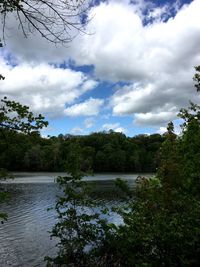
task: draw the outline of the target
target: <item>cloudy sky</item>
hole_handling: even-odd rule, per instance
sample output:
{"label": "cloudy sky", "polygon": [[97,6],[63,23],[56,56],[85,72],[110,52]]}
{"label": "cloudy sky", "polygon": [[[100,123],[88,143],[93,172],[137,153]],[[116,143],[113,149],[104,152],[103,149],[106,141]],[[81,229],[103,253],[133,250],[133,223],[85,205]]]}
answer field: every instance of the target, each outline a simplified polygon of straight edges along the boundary
{"label": "cloudy sky", "polygon": [[166,124],[172,120],[178,125],[179,121],[176,115],[181,107],[188,107],[189,100],[200,103],[200,98],[194,88],[192,77],[194,73],[194,66],[200,65],[200,0],[170,0],[166,1],[162,0],[147,1],[141,0],[116,0],[102,1],[96,1],[87,14],[91,19],[86,29],[87,34],[79,34],[68,47],[59,45],[56,46],[46,41],[37,33],[26,38],[22,35],[14,18],[10,16],[6,30],[6,45],[0,50],[0,71],[6,78],[0,85],[0,97],[4,96],[30,106],[32,111],[44,114],[50,123],[49,127],[41,134],[45,135],[56,135],[60,133],[83,134],[112,129],[130,136],[142,133],[152,133],[165,131]]}

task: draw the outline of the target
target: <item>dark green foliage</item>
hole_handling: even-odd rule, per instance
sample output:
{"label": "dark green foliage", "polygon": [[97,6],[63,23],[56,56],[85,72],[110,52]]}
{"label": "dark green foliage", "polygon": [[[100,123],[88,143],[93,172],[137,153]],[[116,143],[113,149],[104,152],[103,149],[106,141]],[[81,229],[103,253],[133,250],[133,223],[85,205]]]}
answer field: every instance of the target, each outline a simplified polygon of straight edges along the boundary
{"label": "dark green foliage", "polygon": [[[26,135],[29,134],[30,138],[38,136],[38,130],[48,125],[48,121],[44,121],[44,117],[40,114],[38,116],[34,116],[27,106],[24,106],[17,102],[8,100],[5,96],[1,101],[0,106],[0,137],[1,135],[0,144],[0,148],[1,152],[0,157],[0,180],[5,179],[9,177],[9,175],[5,169],[9,170],[11,165],[13,169],[16,166],[20,166],[23,158],[25,149],[27,149],[28,145],[24,140],[28,140]],[[2,191],[0,187],[0,201],[5,201],[6,197],[8,197],[7,193]],[[3,222],[7,217],[5,213],[0,213],[0,218]],[[20,145],[21,140],[23,145],[21,147]],[[18,144],[18,139],[20,141]]]}
{"label": "dark green foliage", "polygon": [[[173,123],[169,123],[165,139],[161,147],[159,154],[160,161],[158,171],[156,176],[149,179],[142,177],[138,177],[135,188],[131,189],[121,179],[117,179],[116,184],[125,192],[126,202],[123,206],[116,207],[112,209],[123,217],[123,223],[117,226],[106,221],[99,220],[89,233],[89,239],[83,239],[85,231],[85,221],[78,218],[76,213],[82,208],[78,205],[71,209],[73,200],[75,204],[80,203],[85,207],[84,200],[88,200],[83,193],[85,185],[78,179],[78,186],[74,190],[70,187],[77,183],[76,178],[77,168],[81,168],[80,159],[77,163],[68,165],[76,172],[71,172],[75,179],[71,179],[66,191],[64,191],[64,197],[59,200],[57,204],[60,209],[56,209],[60,215],[61,223],[55,226],[55,236],[60,238],[60,250],[56,259],[59,259],[56,266],[71,266],[78,267],[82,266],[121,267],[195,267],[199,266],[200,244],[200,198],[199,194],[200,176],[200,111],[199,106],[191,103],[190,108],[180,110],[180,117],[184,120],[182,133],[178,138],[174,133],[174,128]],[[75,223],[69,224],[69,216],[73,215],[73,219],[78,220],[80,223],[76,229],[80,230],[79,236],[75,235],[76,239],[71,239],[72,243],[66,241],[66,234],[70,231],[74,231]],[[79,244],[83,244],[79,253],[75,257],[68,257],[74,253]],[[93,247],[89,252],[83,249],[84,244]],[[112,144],[107,144],[105,151],[112,151]],[[59,183],[66,188],[66,181],[61,179]],[[72,155],[73,160],[80,157]],[[103,154],[99,154],[98,158],[103,158]],[[98,246],[92,245],[98,240]],[[142,146],[145,142],[140,139]],[[99,238],[100,231],[103,235]],[[63,211],[63,204],[65,208]]]}
{"label": "dark green foliage", "polygon": [[[114,260],[112,266],[147,266],[152,267],[159,266],[192,266],[198,266],[200,248],[199,244],[200,236],[199,226],[200,210],[200,201],[192,196],[185,194],[181,194],[174,190],[170,190],[170,196],[164,187],[153,186],[147,181],[142,181],[143,185],[140,185],[140,192],[135,192],[135,200],[129,205],[129,209],[120,212],[124,220],[124,225],[119,226],[115,234],[107,240],[107,250]],[[114,265],[116,261],[119,265]]]}
{"label": "dark green foliage", "polygon": [[165,135],[166,139],[163,143],[161,148],[159,152],[159,158],[160,162],[158,172],[157,174],[160,179],[165,186],[170,188],[172,186],[178,188],[182,187],[183,185],[183,162],[182,155],[180,149],[180,139],[174,132],[174,127],[172,122],[168,124],[167,130],[168,130],[166,134]]}
{"label": "dark green foliage", "polygon": [[183,162],[183,168],[184,176],[187,177],[186,181],[186,184],[188,191],[192,191],[193,194],[195,194],[199,195],[200,189],[200,106],[192,103],[188,109],[181,109],[179,116],[183,119],[184,119],[185,122],[182,127],[183,127],[183,134],[181,140],[181,151]]}
{"label": "dark green foliage", "polygon": [[[37,132],[33,132],[27,136],[23,134],[4,129],[3,133],[9,141],[8,143],[4,138],[0,140],[0,148],[2,152],[0,155],[0,166],[13,171],[65,171],[65,164],[71,149],[70,147],[74,142],[78,142],[80,146],[82,155],[81,170],[87,170],[89,165],[94,172],[155,172],[158,165],[157,162],[156,155],[165,137],[158,134],[147,136],[136,136],[132,138],[126,136],[120,133],[109,132],[107,133],[94,133],[87,136],[65,136],[51,137],[48,139],[40,137]],[[9,142],[9,148],[6,147]]]}
{"label": "dark green foliage", "polygon": [[81,164],[81,158],[80,147],[75,142],[70,148],[69,159],[66,168],[69,176],[57,178],[57,182],[63,190],[63,195],[58,200],[55,208],[58,215],[58,221],[52,230],[51,237],[57,237],[60,241],[57,245],[59,249],[58,255],[54,258],[46,257],[47,262],[47,266],[63,266],[67,263],[67,266],[78,266],[83,267],[95,265],[95,251],[99,246],[104,235],[102,224],[106,220],[101,220],[98,213],[95,210],[96,204],[90,196],[90,190],[88,184],[81,179],[85,173],[80,170]]}
{"label": "dark green foliage", "polygon": [[[200,244],[200,209],[199,184],[200,177],[199,172],[199,140],[200,122],[196,119],[187,120],[189,117],[193,116],[197,119],[198,109],[191,106],[184,114],[185,118],[184,129],[182,136],[178,138],[173,131],[173,124],[169,123],[165,141],[163,144],[160,153],[161,159],[157,177],[149,179],[140,176],[137,181],[137,185],[133,193],[134,197],[132,202],[130,198],[128,204],[123,208],[114,209],[123,217],[124,224],[113,228],[106,237],[106,241],[100,249],[99,254],[102,258],[105,252],[110,255],[110,261],[101,266],[121,266],[126,267],[139,266],[151,267],[162,266],[171,267],[182,266],[187,267],[199,266]],[[192,115],[190,111],[192,107]],[[125,191],[127,190],[124,184]]]}
{"label": "dark green foliage", "polygon": [[27,106],[24,106],[17,102],[8,100],[5,96],[1,101],[0,110],[0,137],[1,135],[0,144],[1,153],[0,156],[0,167],[9,170],[18,170],[19,166],[23,166],[23,162],[25,157],[25,153],[29,150],[31,146],[35,145],[40,139],[39,135],[38,130],[48,125],[48,122],[44,120],[44,118],[40,113],[37,117],[31,112]]}

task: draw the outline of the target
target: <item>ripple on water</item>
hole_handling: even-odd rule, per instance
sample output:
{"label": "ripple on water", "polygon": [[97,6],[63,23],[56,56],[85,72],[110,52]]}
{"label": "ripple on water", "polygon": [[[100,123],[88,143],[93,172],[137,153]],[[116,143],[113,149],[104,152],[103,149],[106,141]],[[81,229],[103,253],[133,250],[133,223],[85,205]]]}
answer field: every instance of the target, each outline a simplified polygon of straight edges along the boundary
{"label": "ripple on water", "polygon": [[0,266],[5,267],[11,266],[15,267],[40,266],[46,266],[43,260],[45,255],[49,255],[50,250],[54,255],[55,249],[55,242],[50,240],[48,231],[50,231],[55,222],[55,213],[52,211],[47,211],[47,208],[54,206],[58,189],[56,185],[52,183],[53,184],[15,184],[5,185],[5,189],[10,192],[11,197],[7,203],[1,203],[0,210],[8,212],[8,221],[4,224],[0,226]]}
{"label": "ripple on water", "polygon": [[[4,224],[0,226],[0,267],[37,267],[35,266],[41,267],[45,266],[45,262],[43,260],[45,255],[53,256],[57,250],[55,248],[56,240],[50,240],[50,235],[48,231],[50,231],[55,223],[55,212],[52,210],[47,212],[47,209],[54,206],[56,201],[56,195],[60,194],[58,187],[53,181],[58,174],[52,174],[49,179],[48,174],[31,174],[27,173],[23,178],[19,173],[18,178],[10,184],[3,184],[4,189],[10,192],[10,200],[6,203],[0,203],[0,211],[8,213],[8,221]],[[106,175],[101,175],[100,178],[97,177],[93,180],[104,179],[100,187],[100,180],[98,183],[98,188],[103,191],[113,185],[113,182],[106,181]],[[113,214],[109,219],[114,222],[118,222],[119,218]],[[113,203],[113,200],[107,200],[102,202],[102,206],[106,202],[108,205]],[[110,175],[111,180],[113,180],[114,175]],[[132,177],[127,175],[125,178]],[[40,179],[40,183],[36,183],[39,181]],[[45,183],[41,183],[42,180]]]}

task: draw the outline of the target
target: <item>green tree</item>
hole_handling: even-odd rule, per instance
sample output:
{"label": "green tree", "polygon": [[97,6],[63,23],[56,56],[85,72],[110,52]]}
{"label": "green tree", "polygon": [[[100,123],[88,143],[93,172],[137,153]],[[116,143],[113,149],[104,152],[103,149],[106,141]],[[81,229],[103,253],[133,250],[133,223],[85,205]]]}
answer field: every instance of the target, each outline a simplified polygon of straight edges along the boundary
{"label": "green tree", "polygon": [[[5,96],[1,101],[0,112],[0,133],[7,144],[7,148],[9,145],[9,143],[7,139],[8,135],[7,133],[10,131],[16,132],[20,132],[26,134],[30,134],[34,131],[36,131],[48,125],[48,122],[44,120],[44,118],[40,113],[37,117],[31,112],[27,106],[24,106],[17,102],[8,100]],[[5,179],[8,174],[5,170],[1,170],[0,173],[0,178]],[[0,191],[0,201],[3,201],[7,195],[5,192]],[[5,215],[0,214],[0,219],[5,219],[7,215],[3,214]]]}
{"label": "green tree", "polygon": [[[118,180],[118,184],[127,194],[127,200],[124,206],[119,206],[114,209],[123,219],[123,224],[116,226],[105,221],[99,225],[98,229],[90,227],[92,230],[89,235],[92,239],[83,239],[86,225],[84,220],[77,217],[77,213],[84,205],[82,201],[87,200],[82,193],[82,185],[72,190],[70,186],[74,184],[72,177],[76,178],[76,170],[81,165],[77,161],[79,157],[75,154],[70,157],[76,161],[70,161],[72,169],[70,183],[67,183],[68,187],[64,193],[63,202],[58,201],[59,212],[62,220],[55,230],[56,236],[60,238],[61,250],[61,257],[57,259],[62,261],[53,262],[60,266],[103,266],[108,267],[112,266],[121,267],[194,267],[199,266],[200,242],[200,229],[199,225],[200,211],[199,184],[200,174],[199,175],[200,127],[199,106],[192,104],[189,108],[181,110],[180,115],[184,121],[182,134],[179,138],[175,135],[173,123],[169,123],[167,132],[159,154],[160,160],[158,172],[156,176],[148,179],[144,177],[139,177],[133,190],[133,198],[130,198],[131,194],[131,190],[127,191],[127,185]],[[91,245],[95,244],[95,240],[99,241],[94,253],[88,253],[88,251],[83,249],[85,245]],[[112,145],[104,144],[105,152],[110,152],[112,149]],[[147,140],[144,135],[136,140],[140,142],[144,138],[147,146]],[[72,203],[77,204],[77,199],[81,205],[75,205],[71,211]],[[79,235],[74,232],[74,228],[80,230]],[[68,240],[70,235],[68,231],[72,231],[70,243]],[[80,243],[80,253],[76,253]],[[60,179],[61,183],[66,184],[65,180]],[[99,239],[99,232],[104,236]],[[81,223],[77,227],[77,221]],[[69,254],[68,248],[72,248]]]}
{"label": "green tree", "polygon": [[76,143],[70,145],[70,151],[66,165],[66,170],[69,176],[63,177],[58,177],[57,182],[63,191],[63,195],[58,200],[55,208],[58,215],[58,221],[52,230],[51,237],[59,238],[59,242],[57,245],[59,249],[56,258],[46,257],[47,262],[47,266],[76,266],[83,267],[96,265],[95,260],[95,249],[99,246],[103,233],[103,229],[100,224],[105,220],[100,220],[99,215],[95,210],[96,205],[90,196],[90,190],[87,183],[82,180],[85,173],[81,171],[82,159],[80,146]]}
{"label": "green tree", "polygon": [[34,116],[34,114],[30,111],[28,106],[22,105],[20,103],[13,101],[7,100],[7,97],[4,97],[4,99],[1,99],[0,112],[0,129],[2,133],[4,129],[5,129],[23,132],[24,133],[29,133],[33,131],[36,131],[45,127],[48,125],[48,121],[44,121],[44,117],[40,114],[38,116]]}
{"label": "green tree", "polygon": [[182,156],[180,152],[180,141],[178,137],[174,132],[174,126],[172,122],[168,123],[167,132],[165,135],[166,139],[163,143],[160,150],[159,156],[160,160],[160,164],[157,175],[165,186],[167,188],[175,187],[177,188],[183,186],[183,174],[182,170],[183,170]]}
{"label": "green tree", "polygon": [[183,129],[183,134],[181,140],[181,152],[183,160],[183,170],[185,178],[186,181],[185,181],[187,189],[195,194],[199,195],[200,185],[200,106],[192,103],[188,109],[181,109],[180,113],[179,114],[180,117],[185,120],[185,122],[182,127]]}
{"label": "green tree", "polygon": [[125,222],[113,230],[111,235],[106,238],[107,242],[106,247],[101,251],[106,251],[111,256],[112,260],[109,266],[121,266],[125,267],[138,266],[152,267],[159,266],[173,267],[182,266],[198,266],[200,249],[199,245],[200,235],[199,227],[200,205],[200,201],[191,195],[186,194],[182,194],[176,190],[171,189],[171,200],[169,205],[166,188],[156,178],[150,179],[141,178],[134,193],[134,199],[126,208],[118,210]]}
{"label": "green tree", "polygon": [[159,169],[156,177],[149,179],[142,177],[139,179],[134,192],[134,201],[129,203],[128,208],[119,209],[119,212],[123,218],[124,224],[119,226],[112,236],[107,241],[107,250],[115,261],[112,262],[113,266],[143,266],[147,267],[162,266],[171,267],[182,266],[186,266],[190,267],[199,265],[200,242],[200,223],[199,225],[200,211],[199,185],[200,177],[200,159],[199,155],[200,151],[200,114],[198,105],[192,103],[188,109],[182,109],[179,116],[184,120],[182,134],[178,138],[174,133],[173,123],[169,123],[167,132],[165,136],[166,139],[162,145],[159,155],[160,159]]}

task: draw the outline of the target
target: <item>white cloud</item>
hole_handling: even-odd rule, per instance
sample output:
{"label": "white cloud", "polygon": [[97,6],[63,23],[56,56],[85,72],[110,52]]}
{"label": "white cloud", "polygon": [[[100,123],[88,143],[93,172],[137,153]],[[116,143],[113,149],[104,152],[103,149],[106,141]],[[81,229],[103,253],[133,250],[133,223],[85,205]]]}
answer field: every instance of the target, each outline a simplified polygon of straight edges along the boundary
{"label": "white cloud", "polygon": [[[114,81],[129,81],[132,85],[120,88],[113,95],[110,100],[110,104],[113,109],[113,115],[132,115],[136,114],[137,123],[145,123],[149,125],[156,123],[165,123],[167,119],[175,118],[179,109],[188,105],[189,100],[195,101],[200,99],[196,94],[193,85],[192,78],[194,71],[193,67],[200,64],[200,52],[199,48],[200,38],[200,21],[199,16],[200,4],[200,0],[195,0],[188,5],[183,6],[177,13],[175,17],[169,19],[165,22],[162,21],[163,14],[169,15],[170,9],[166,4],[163,8],[153,8],[149,14],[154,19],[152,23],[147,25],[143,25],[143,18],[134,5],[130,5],[125,1],[112,1],[109,3],[102,3],[91,11],[91,14],[96,14],[88,27],[96,33],[94,35],[81,37],[81,43],[79,37],[75,42],[72,53],[78,64],[94,64],[96,75],[102,79]],[[144,7],[144,1],[140,1],[140,7]],[[155,114],[154,122],[149,114]],[[178,6],[178,1],[174,5],[175,10]],[[76,49],[76,42],[79,44],[79,50]]]}
{"label": "white cloud", "polygon": [[157,133],[162,134],[166,133],[167,131],[167,127],[160,127],[158,131],[157,132]]}
{"label": "white cloud", "polygon": [[80,127],[75,127],[70,130],[70,134],[75,135],[83,134],[84,132],[84,130]]}
{"label": "white cloud", "polygon": [[127,129],[126,129],[122,127],[117,127],[119,128],[114,129],[115,132],[124,133],[124,134],[127,133]]}
{"label": "white cloud", "polygon": [[196,91],[192,83],[192,74],[189,72],[185,72],[177,71],[176,76],[173,80],[169,81],[165,75],[161,75],[160,81],[159,79],[154,82],[144,83],[139,83],[128,86],[125,86],[117,90],[110,99],[110,105],[113,109],[113,114],[118,116],[119,115],[135,115],[135,123],[143,125],[155,125],[157,122],[157,125],[165,123],[176,118],[176,116],[179,111],[181,107],[185,107],[189,105],[189,100],[196,102],[200,102],[200,97]]}
{"label": "white cloud", "polygon": [[118,132],[127,133],[127,129],[124,128],[120,126],[120,123],[107,123],[103,125],[102,128],[107,131],[112,130],[116,132]]}
{"label": "white cloud", "polygon": [[[11,19],[8,29],[8,39],[7,50],[15,56],[17,62],[30,65],[34,62],[52,62],[61,63],[70,58],[78,65],[94,65],[95,75],[100,79],[117,82],[122,81],[128,81],[131,85],[117,89],[109,101],[115,115],[135,115],[135,123],[142,125],[153,125],[157,123],[160,127],[166,120],[175,118],[176,114],[181,107],[187,106],[189,99],[196,102],[200,99],[195,93],[192,80],[194,65],[199,65],[200,59],[200,20],[199,16],[200,0],[195,0],[179,9],[179,1],[174,1],[173,7],[166,5],[159,7],[145,0],[136,0],[131,6],[129,0],[111,0],[102,3],[89,11],[89,17],[92,18],[85,31],[93,34],[79,35],[68,48],[60,46],[57,47],[46,43],[39,35],[31,36],[27,39],[23,39],[22,35],[18,34],[16,22]],[[74,88],[79,87],[82,81],[81,90],[67,88],[67,97],[61,89],[51,89],[54,96],[50,97],[45,87],[40,87],[39,93],[35,93],[28,97],[28,90],[23,92],[13,87],[12,95],[26,100],[27,104],[32,103],[38,109],[43,106],[43,110],[49,110],[52,104],[52,110],[62,110],[65,103],[72,104],[83,92],[95,87],[95,81],[79,77],[80,81]],[[65,113],[69,116],[83,115],[99,114],[81,102],[66,109]],[[172,9],[177,11],[177,15],[165,21],[170,15]],[[65,85],[60,80],[60,84],[53,88],[61,88]],[[148,15],[144,17],[144,9],[147,10]],[[40,77],[44,84],[46,78]],[[144,24],[144,19],[150,20]],[[36,85],[42,82],[36,81]],[[83,107],[87,109],[83,113]],[[20,80],[23,75],[19,74]],[[50,88],[53,86],[51,82]]]}
{"label": "white cloud", "polygon": [[[174,125],[174,130],[175,134],[180,135],[182,131],[181,127],[179,126],[181,125]],[[160,127],[158,131],[157,132],[157,133],[162,134],[166,133],[167,131],[167,127]]]}
{"label": "white cloud", "polygon": [[95,123],[95,122],[94,118],[88,118],[84,120],[84,125],[87,129],[93,127]]}
{"label": "white cloud", "polygon": [[119,127],[120,124],[118,123],[107,123],[105,124],[101,127],[107,131],[111,130],[112,128],[112,130],[118,127]]}
{"label": "white cloud", "polygon": [[93,80],[87,78],[82,72],[78,72],[66,69],[57,68],[51,65],[45,64],[30,64],[26,63],[15,66],[8,65],[1,57],[0,60],[0,72],[7,78],[3,81],[1,81],[0,94],[1,98],[5,95],[12,99],[19,101],[23,104],[30,106],[33,111],[47,113],[51,116],[61,116],[65,108],[65,104],[71,104],[82,95],[86,92],[93,89],[97,83]]}
{"label": "white cloud", "polygon": [[80,116],[95,116],[99,114],[101,106],[103,105],[104,101],[103,99],[97,99],[91,98],[87,100],[86,101],[79,104],[76,104],[69,107],[64,110],[64,114],[67,116],[73,117]]}
{"label": "white cloud", "polygon": [[147,106],[149,105],[152,106],[152,103],[148,101],[151,96],[153,95],[153,91],[156,90],[151,86],[153,85],[149,85],[145,88],[140,87],[135,84],[136,85],[126,86],[117,90],[111,98],[110,101],[112,107],[113,105],[113,111],[114,115],[121,115],[132,114],[135,112],[143,111],[145,107],[148,110]]}
{"label": "white cloud", "polygon": [[[192,68],[187,62],[193,60],[199,53],[200,28],[199,17],[200,0],[195,0],[189,5],[181,9],[174,18],[169,19],[166,23],[159,21],[155,21],[151,24],[143,25],[143,19],[136,11],[134,5],[125,4],[124,1],[118,2],[102,3],[91,11],[92,22],[87,26],[91,32],[95,32],[95,35],[86,35],[76,39],[73,47],[72,52],[78,64],[95,64],[96,74],[100,77],[116,81],[121,80],[138,80],[152,77],[156,73],[165,72],[167,71],[171,73],[179,66],[179,68]],[[181,66],[183,62],[188,65]],[[154,11],[158,10],[157,7]]]}
{"label": "white cloud", "polygon": [[153,126],[165,124],[175,119],[177,114],[172,111],[168,111],[164,112],[162,111],[158,113],[149,113],[151,112],[145,113],[140,113],[135,115],[135,118],[134,123],[137,125],[142,126],[149,125]]}

